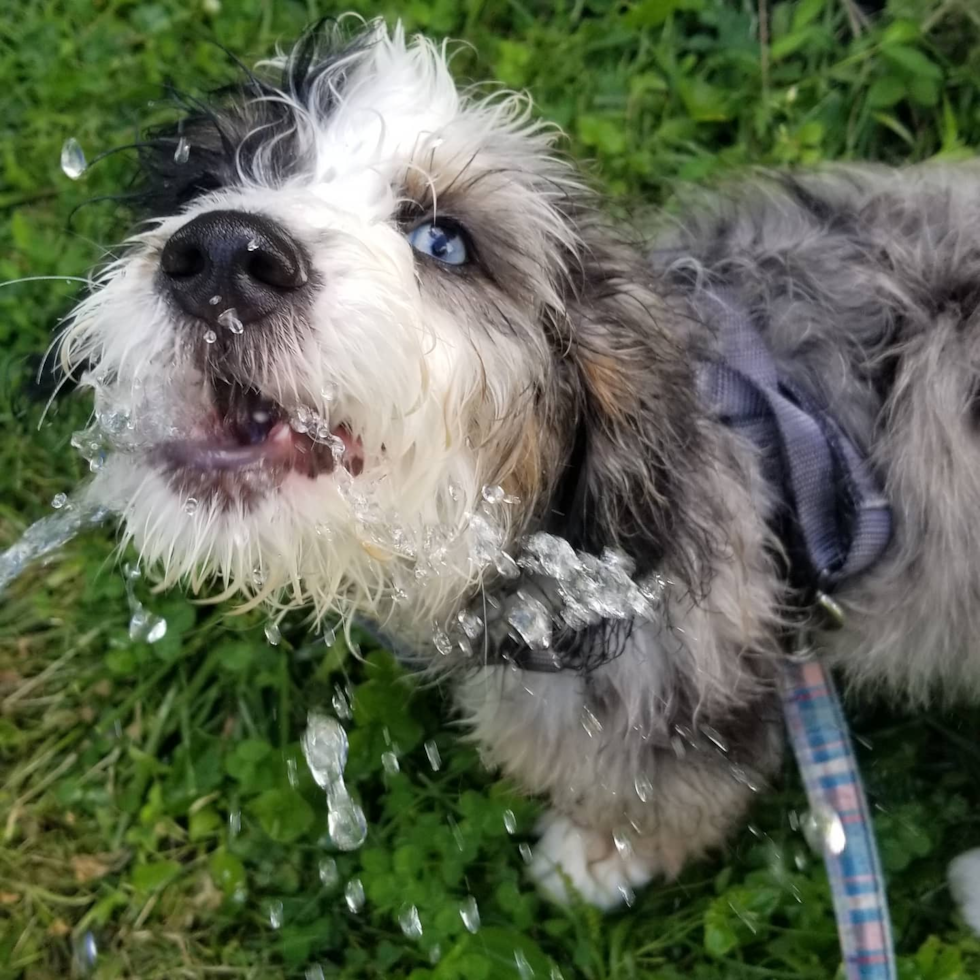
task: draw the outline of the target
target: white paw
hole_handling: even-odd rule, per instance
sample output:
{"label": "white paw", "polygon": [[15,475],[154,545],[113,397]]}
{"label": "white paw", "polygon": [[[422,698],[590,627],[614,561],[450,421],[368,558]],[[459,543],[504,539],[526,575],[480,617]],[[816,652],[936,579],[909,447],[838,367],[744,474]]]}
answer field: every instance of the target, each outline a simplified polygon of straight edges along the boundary
{"label": "white paw", "polygon": [[610,910],[624,903],[632,903],[634,890],[647,884],[657,871],[653,862],[617,848],[610,834],[581,828],[566,817],[548,813],[539,824],[540,838],[530,865],[530,874],[545,895],[557,902],[567,904],[570,898],[563,874],[583,900],[603,910]]}
{"label": "white paw", "polygon": [[949,886],[953,897],[965,921],[976,933],[980,934],[980,847],[964,853],[951,862],[948,871]]}

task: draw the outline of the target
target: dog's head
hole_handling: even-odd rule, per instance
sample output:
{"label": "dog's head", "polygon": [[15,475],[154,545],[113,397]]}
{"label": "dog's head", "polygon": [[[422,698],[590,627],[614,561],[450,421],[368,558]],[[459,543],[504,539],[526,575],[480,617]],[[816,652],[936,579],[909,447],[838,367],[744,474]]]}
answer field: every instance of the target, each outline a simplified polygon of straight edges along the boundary
{"label": "dog's head", "polygon": [[478,583],[503,568],[500,553],[532,526],[556,528],[581,548],[619,545],[648,567],[659,559],[670,531],[671,464],[664,443],[684,443],[692,386],[656,321],[655,299],[640,257],[599,230],[591,200],[571,166],[553,152],[554,129],[533,119],[526,99],[506,93],[483,97],[459,92],[449,72],[445,49],[374,25],[353,41],[315,33],[273,64],[277,83],[255,76],[146,142],[142,160],[151,220],[73,314],[62,341],[63,362],[95,389],[97,424],[80,438],[83,449],[111,449],[91,491],[122,513],[128,535],[168,580],[218,577],[229,592],[384,618],[394,612],[419,625],[450,614]]}

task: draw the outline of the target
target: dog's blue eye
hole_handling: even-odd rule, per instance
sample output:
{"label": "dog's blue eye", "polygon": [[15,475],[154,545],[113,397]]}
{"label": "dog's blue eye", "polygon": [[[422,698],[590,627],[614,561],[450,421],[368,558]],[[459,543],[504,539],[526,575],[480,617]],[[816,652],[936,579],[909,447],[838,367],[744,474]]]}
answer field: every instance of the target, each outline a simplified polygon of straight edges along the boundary
{"label": "dog's blue eye", "polygon": [[407,237],[410,244],[418,251],[428,255],[448,265],[462,265],[468,261],[467,247],[461,233],[449,225],[440,225],[434,222],[424,222],[408,233]]}

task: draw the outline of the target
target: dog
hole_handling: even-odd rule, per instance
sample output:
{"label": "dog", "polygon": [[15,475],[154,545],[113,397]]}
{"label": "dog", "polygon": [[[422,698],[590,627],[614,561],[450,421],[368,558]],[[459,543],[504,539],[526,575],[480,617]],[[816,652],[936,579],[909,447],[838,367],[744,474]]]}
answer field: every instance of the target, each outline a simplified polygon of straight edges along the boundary
{"label": "dog", "polygon": [[[617,224],[522,95],[459,90],[448,68],[450,49],[373,22],[357,34],[322,28],[209,102],[195,102],[175,128],[154,132],[140,147],[147,222],[71,314],[60,340],[60,364],[94,392],[96,423],[75,441],[97,470],[88,495],[121,514],[125,535],[166,585],[218,583],[221,597],[372,623],[412,665],[445,680],[487,761],[550,803],[530,870],[547,894],[567,900],[567,885],[605,909],[721,844],[780,766],[784,746],[778,684],[789,636],[805,634],[851,684],[919,703],[980,697],[980,601],[980,206],[980,171],[969,165],[891,171],[863,166],[794,176],[763,173],[693,204],[643,246]],[[840,582],[833,598],[845,616],[838,630],[809,614],[808,583],[798,581],[799,505],[773,475],[772,454],[712,404],[704,367],[722,362],[730,319],[758,345],[794,406],[812,404],[831,443],[850,445],[886,501],[892,526],[871,568]],[[978,905],[970,857],[957,870],[965,907]]]}

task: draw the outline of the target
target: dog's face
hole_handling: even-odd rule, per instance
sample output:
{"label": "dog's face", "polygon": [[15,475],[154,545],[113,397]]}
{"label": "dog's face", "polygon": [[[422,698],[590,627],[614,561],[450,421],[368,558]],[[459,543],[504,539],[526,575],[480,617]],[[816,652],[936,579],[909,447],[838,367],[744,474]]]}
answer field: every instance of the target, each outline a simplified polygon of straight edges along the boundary
{"label": "dog's face", "polygon": [[[150,139],[143,157],[152,220],[74,313],[63,338],[63,361],[95,389],[98,424],[88,441],[107,441],[111,450],[92,491],[122,513],[128,535],[168,579],[218,577],[228,591],[383,617],[400,606],[418,624],[451,611],[519,532],[551,509],[564,466],[576,451],[595,456],[595,437],[584,450],[576,426],[584,413],[616,442],[610,415],[624,416],[641,402],[618,364],[617,338],[635,348],[624,314],[610,327],[585,295],[596,288],[626,307],[640,289],[608,271],[589,277],[592,249],[583,247],[582,191],[571,169],[551,153],[552,131],[529,117],[527,103],[514,96],[464,98],[451,80],[443,50],[375,27],[353,44],[323,52],[309,39],[279,64],[284,80],[277,86],[252,79],[221,105],[190,115],[175,132]],[[586,492],[576,486],[570,496],[587,520]],[[580,343],[588,322],[595,342]]]}

